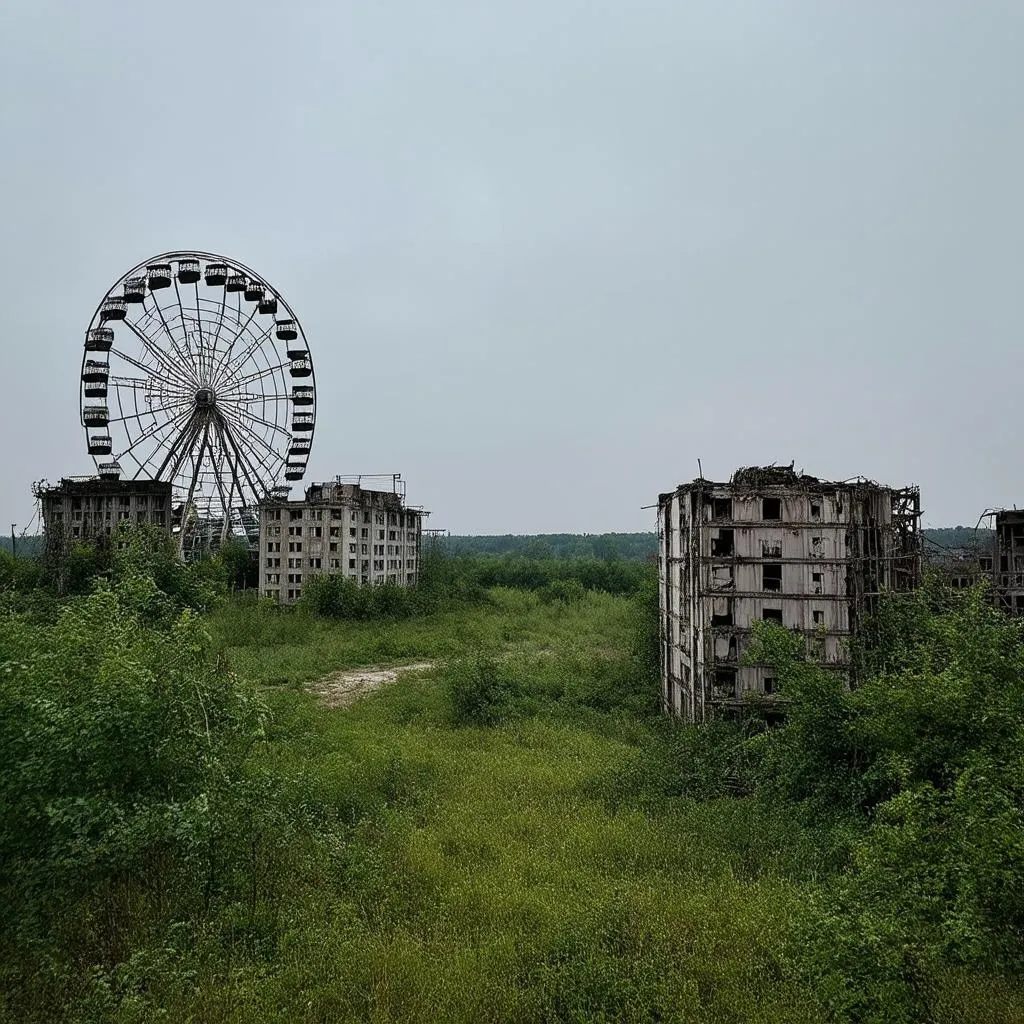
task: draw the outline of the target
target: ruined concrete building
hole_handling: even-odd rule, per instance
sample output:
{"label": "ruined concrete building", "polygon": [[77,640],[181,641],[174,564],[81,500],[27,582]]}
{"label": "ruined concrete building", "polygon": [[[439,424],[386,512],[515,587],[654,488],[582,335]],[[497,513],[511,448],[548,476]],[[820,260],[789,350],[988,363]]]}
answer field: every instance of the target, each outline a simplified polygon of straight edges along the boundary
{"label": "ruined concrete building", "polygon": [[993,578],[993,593],[999,607],[1014,615],[1024,615],[1024,510],[1002,510],[995,514],[994,550],[988,555],[983,553],[979,561],[982,570],[989,570],[989,578]]}
{"label": "ruined concrete building", "polygon": [[767,666],[744,663],[753,625],[762,620],[777,622],[806,636],[808,655],[826,667],[845,672],[849,664],[848,645],[883,590],[909,590],[917,585],[921,576],[919,491],[914,487],[894,489],[863,481],[831,483],[775,466],[738,470],[727,484],[698,479],[659,496],[658,511],[663,706],[665,710],[690,721],[704,722],[718,710],[735,709],[747,694],[773,695],[777,686]]}
{"label": "ruined concrete building", "polygon": [[34,487],[34,493],[40,502],[46,550],[51,553],[59,552],[78,542],[102,542],[119,525],[143,523],[158,527],[170,534],[172,515],[172,486],[170,482],[146,480],[122,480],[114,476],[65,477],[54,486],[42,482]]}
{"label": "ruined concrete building", "polygon": [[306,488],[304,501],[292,501],[278,494],[260,503],[259,552],[261,594],[286,604],[300,599],[304,581],[319,573],[340,574],[366,585],[390,583],[402,586],[414,585],[418,580],[423,517],[429,513],[406,506],[400,477],[394,476],[392,490],[369,490],[356,483],[340,481],[313,484]]}

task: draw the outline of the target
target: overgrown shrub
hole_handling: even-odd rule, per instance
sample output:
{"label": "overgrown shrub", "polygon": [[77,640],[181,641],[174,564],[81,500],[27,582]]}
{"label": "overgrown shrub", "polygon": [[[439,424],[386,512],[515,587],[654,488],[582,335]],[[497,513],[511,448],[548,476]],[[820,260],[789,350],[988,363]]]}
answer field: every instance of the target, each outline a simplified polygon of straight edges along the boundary
{"label": "overgrown shrub", "polygon": [[936,963],[965,963],[982,970],[999,970],[1020,962],[1024,949],[1024,634],[1021,624],[992,607],[979,589],[955,597],[933,582],[918,593],[884,600],[871,627],[875,643],[864,663],[873,671],[855,687],[804,660],[804,642],[777,627],[761,629],[753,657],[770,662],[789,705],[786,723],[749,741],[749,749],[760,759],[759,782],[775,798],[793,803],[822,828],[849,828],[854,869],[834,879],[811,927],[821,957],[809,966],[840,1011],[868,1020],[897,1005],[888,989],[895,985],[902,994],[898,1019],[918,1020],[926,1011],[914,987]]}
{"label": "overgrown shrub", "polygon": [[133,934],[194,916],[214,903],[237,898],[236,864],[258,835],[243,766],[252,747],[262,737],[267,710],[254,691],[234,678],[212,653],[210,637],[201,619],[191,610],[172,614],[152,577],[129,572],[130,555],[109,583],[101,581],[93,595],[66,603],[56,622],[43,627],[8,612],[0,620],[0,808],[0,892],[5,910],[0,926],[0,944],[9,952],[8,985],[18,988],[27,952],[34,949],[42,964],[100,963],[120,958]]}
{"label": "overgrown shrub", "polygon": [[452,720],[457,725],[476,725],[495,726],[510,715],[516,690],[510,679],[507,669],[495,659],[483,656],[456,661],[447,667],[444,678],[452,706]]}

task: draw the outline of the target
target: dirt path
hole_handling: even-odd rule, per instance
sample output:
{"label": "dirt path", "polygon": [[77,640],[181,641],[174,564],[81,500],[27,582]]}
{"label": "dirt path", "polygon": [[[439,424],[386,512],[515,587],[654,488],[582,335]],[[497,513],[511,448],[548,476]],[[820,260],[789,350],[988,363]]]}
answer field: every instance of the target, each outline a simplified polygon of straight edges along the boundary
{"label": "dirt path", "polygon": [[434,662],[421,662],[389,667],[366,667],[335,672],[312,682],[307,685],[308,691],[318,697],[327,707],[343,707],[349,705],[379,687],[396,681],[400,674],[417,671],[424,671],[434,667]]}

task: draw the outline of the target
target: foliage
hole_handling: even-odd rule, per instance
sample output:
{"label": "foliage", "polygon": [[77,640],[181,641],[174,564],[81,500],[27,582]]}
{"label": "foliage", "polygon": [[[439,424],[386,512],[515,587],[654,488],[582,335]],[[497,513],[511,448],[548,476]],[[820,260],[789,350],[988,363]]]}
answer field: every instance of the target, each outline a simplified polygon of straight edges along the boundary
{"label": "foliage", "polygon": [[993,609],[979,589],[957,596],[933,581],[915,595],[884,601],[872,627],[874,645],[864,661],[869,674],[851,691],[836,677],[802,661],[803,645],[778,628],[762,630],[754,657],[773,663],[782,696],[791,701],[785,727],[758,736],[751,744],[761,758],[761,782],[771,796],[794,803],[813,822],[850,829],[852,869],[835,879],[810,930],[827,970],[818,980],[840,1010],[870,1019],[918,1020],[928,1009],[921,978],[939,963],[965,964],[981,971],[999,971],[1019,962],[1024,950],[1024,637],[1020,623]]}
{"label": "foliage", "polygon": [[572,534],[508,535],[477,536],[455,535],[439,539],[437,543],[443,552],[454,556],[509,555],[545,559],[555,558],[646,561],[655,557],[657,552],[657,535],[652,533]]}
{"label": "foliage", "polygon": [[0,777],[0,860],[6,865],[0,883],[5,912],[0,928],[0,943],[7,952],[20,948],[6,979],[14,991],[24,984],[47,984],[31,977],[32,969],[46,973],[83,956],[95,962],[120,955],[141,924],[179,920],[194,916],[231,892],[233,847],[252,838],[250,790],[243,773],[244,762],[265,731],[266,709],[253,690],[232,676],[212,651],[210,635],[193,610],[170,614],[153,578],[133,572],[135,551],[118,558],[112,583],[100,581],[93,595],[66,603],[56,622],[44,628],[8,613],[0,621],[0,757],[5,765]]}

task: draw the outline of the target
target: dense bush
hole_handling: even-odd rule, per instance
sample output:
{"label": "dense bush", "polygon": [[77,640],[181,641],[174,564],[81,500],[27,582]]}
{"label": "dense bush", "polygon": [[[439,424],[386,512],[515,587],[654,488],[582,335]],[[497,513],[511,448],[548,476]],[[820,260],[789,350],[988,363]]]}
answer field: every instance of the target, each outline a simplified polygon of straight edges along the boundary
{"label": "dense bush", "polygon": [[763,627],[750,656],[771,664],[788,707],[785,725],[748,736],[729,728],[698,760],[721,775],[721,753],[741,761],[759,800],[793,805],[804,821],[846,846],[849,869],[831,876],[803,923],[799,961],[840,1019],[917,1021],[930,1018],[922,979],[945,964],[965,964],[976,970],[998,972],[1010,969],[1024,957],[1024,634],[1021,623],[994,609],[979,590],[953,595],[934,582],[914,595],[887,598],[871,625],[872,647],[862,653],[866,674],[852,690],[839,677],[806,662],[804,640],[777,627]]}
{"label": "dense bush", "polygon": [[[248,881],[236,886],[236,867],[257,831],[252,810],[263,801],[243,775],[246,757],[265,732],[266,708],[253,690],[233,677],[214,654],[203,622],[191,609],[179,613],[151,577],[133,571],[133,553],[117,559],[113,582],[100,580],[94,594],[66,603],[55,622],[44,627],[9,612],[0,618],[0,808],[1,896],[5,910],[0,926],[0,945],[8,951],[7,985],[15,995],[24,983],[55,989],[73,982],[76,963],[99,964],[118,958],[139,934],[208,912],[215,906],[251,898]],[[33,968],[44,972],[42,979],[26,978]]]}

